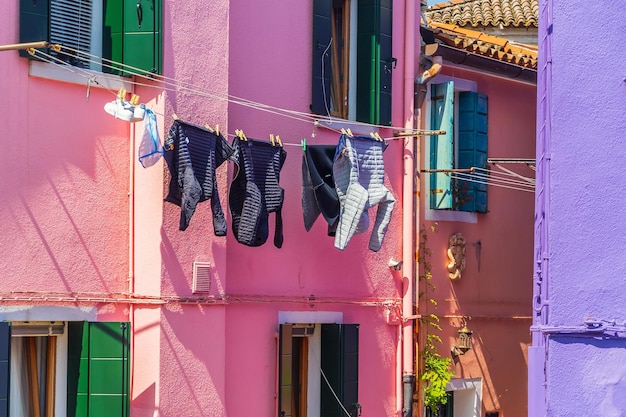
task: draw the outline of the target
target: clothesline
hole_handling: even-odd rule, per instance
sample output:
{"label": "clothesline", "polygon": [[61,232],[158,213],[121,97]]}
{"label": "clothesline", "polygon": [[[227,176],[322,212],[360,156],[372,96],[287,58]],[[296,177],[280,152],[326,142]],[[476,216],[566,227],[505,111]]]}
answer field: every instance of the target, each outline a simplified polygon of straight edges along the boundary
{"label": "clothesline", "polygon": [[[62,47],[58,53],[73,57],[85,62],[97,64],[105,68],[119,70],[121,66],[125,67],[124,71],[129,74],[162,82],[165,86],[134,80],[127,81],[133,85],[204,97],[235,104],[299,121],[311,124],[315,127],[320,127],[320,120],[328,122],[323,124],[326,129],[340,133],[339,129],[332,128],[330,125],[335,122],[332,118],[326,119],[322,118],[318,115],[282,108],[265,104],[228,94],[218,93],[190,83],[177,80],[173,78],[151,73],[142,69],[97,56],[69,47]],[[90,82],[102,85],[98,82],[98,78],[109,80],[115,80],[118,76],[110,75],[105,73],[94,75],[92,71],[70,66],[64,61],[45,52],[34,49],[31,53],[46,62],[50,63],[81,76]],[[406,128],[402,128],[350,121],[350,125],[362,127],[381,128],[406,131]],[[405,139],[400,137],[388,137],[384,140],[390,140]],[[110,93],[116,95],[117,93],[104,87]],[[293,146],[300,146],[300,143],[292,143]],[[62,50],[66,49],[74,53]],[[342,124],[341,120],[336,122]],[[314,131],[311,136],[314,137]]]}
{"label": "clothesline", "polygon": [[[93,63],[106,68],[118,70],[123,66],[128,74],[164,83],[161,85],[129,79],[129,83],[138,86],[209,98],[220,101],[224,101],[298,121],[312,124],[314,129],[320,126],[320,120],[328,120],[324,127],[339,134],[342,130],[333,128],[328,125],[335,122],[332,118],[322,119],[317,115],[273,106],[232,95],[206,90],[203,86],[199,87],[193,84],[150,72],[115,61],[93,55],[70,47],[63,46],[55,49],[57,53],[76,58],[84,62]],[[117,92],[108,89],[98,82],[98,78],[109,80],[117,80],[118,76],[105,73],[94,74],[93,71],[69,65],[63,60],[37,49],[30,49],[31,53],[43,61],[50,63],[67,71],[71,72],[88,80],[88,96],[91,83],[97,84],[112,94],[117,96]],[[491,185],[502,186],[523,191],[533,191],[526,188],[519,188],[530,185],[534,190],[534,184],[523,184],[501,180],[499,185],[497,179],[493,177]],[[386,126],[350,121],[351,125],[374,128],[382,128],[403,131],[408,130],[403,127]],[[476,179],[469,179],[468,181],[487,183],[488,177],[476,177]],[[301,147],[303,143],[282,142],[286,146],[296,146]],[[407,137],[384,137],[383,140],[388,141],[402,139]],[[228,133],[228,137],[235,137],[235,134]],[[310,136],[315,138],[315,129]],[[155,111],[155,113],[165,117],[165,115]],[[454,176],[458,178],[458,173]]]}

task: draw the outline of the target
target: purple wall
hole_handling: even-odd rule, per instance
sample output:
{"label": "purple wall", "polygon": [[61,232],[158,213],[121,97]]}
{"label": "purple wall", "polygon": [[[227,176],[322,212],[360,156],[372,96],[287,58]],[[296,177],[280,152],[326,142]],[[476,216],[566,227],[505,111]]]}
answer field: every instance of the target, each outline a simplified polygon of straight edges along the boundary
{"label": "purple wall", "polygon": [[[538,91],[538,154],[535,246],[535,305],[534,348],[529,354],[529,415],[567,416],[578,415],[621,416],[626,412],[626,406],[615,392],[622,391],[626,375],[626,341],[623,329],[626,294],[622,278],[626,270],[620,236],[626,212],[620,190],[626,182],[621,167],[626,156],[626,148],[623,144],[626,106],[626,64],[620,58],[626,51],[626,45],[621,41],[626,24],[614,18],[623,14],[623,5],[618,2],[575,2],[563,0],[545,0],[540,7],[540,60]],[[591,338],[596,334],[616,336],[617,339]],[[589,320],[600,321],[592,335]],[[604,326],[611,320],[617,321],[605,331]]]}

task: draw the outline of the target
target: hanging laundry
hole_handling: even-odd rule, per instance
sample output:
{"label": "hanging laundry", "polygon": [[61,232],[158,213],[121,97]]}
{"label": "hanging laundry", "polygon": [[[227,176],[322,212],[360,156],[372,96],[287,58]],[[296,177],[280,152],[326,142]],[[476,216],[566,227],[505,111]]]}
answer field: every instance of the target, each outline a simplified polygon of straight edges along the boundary
{"label": "hanging laundry", "polygon": [[353,136],[346,134],[342,134],[337,145],[333,167],[333,174],[341,208],[341,212],[335,237],[335,247],[344,250],[355,233],[364,233],[369,228],[369,220],[368,209],[378,205],[377,213],[368,248],[373,251],[380,250],[391,216],[395,201],[393,195],[384,185],[384,169],[383,152],[386,147],[385,142],[364,136]]}
{"label": "hanging laundry", "polygon": [[130,101],[125,100],[127,93],[125,89],[121,88],[118,92],[116,99],[104,105],[104,110],[108,113],[112,115],[117,119],[123,120],[132,123],[143,120],[145,116],[145,112],[146,108],[144,104],[138,104],[139,96],[134,94],[131,95]]}
{"label": "hanging laundry", "polygon": [[138,150],[138,159],[144,169],[154,165],[163,156],[163,149],[158,131],[156,115],[149,109],[145,109],[144,125],[144,129]]}
{"label": "hanging laundry", "polygon": [[336,149],[336,146],[330,145],[308,145],[304,151],[302,162],[302,176],[303,180],[302,197],[302,203],[305,229],[308,233],[321,213],[328,224],[328,235],[334,237],[338,222],[340,210],[339,197],[336,190],[333,174],[333,161]]}
{"label": "hanging laundry", "polygon": [[269,234],[269,213],[276,212],[276,218],[274,244],[278,248],[282,247],[283,242],[282,207],[284,199],[284,191],[279,185],[279,175],[286,158],[286,153],[281,146],[274,146],[269,142],[252,139],[244,139],[236,136],[233,142],[234,155],[233,159],[236,165],[236,171],[230,187],[229,203],[232,219],[233,232],[238,242],[248,246],[261,246],[266,242]]}
{"label": "hanging laundry", "polygon": [[166,152],[166,159],[171,175],[168,195],[165,200],[181,207],[181,213],[179,230],[183,231],[187,228],[198,203],[211,199],[214,232],[216,236],[225,236],[227,231],[227,225],[219,198],[215,170],[225,161],[231,157],[233,150],[224,137],[201,127],[178,120],[174,121],[168,133]]}

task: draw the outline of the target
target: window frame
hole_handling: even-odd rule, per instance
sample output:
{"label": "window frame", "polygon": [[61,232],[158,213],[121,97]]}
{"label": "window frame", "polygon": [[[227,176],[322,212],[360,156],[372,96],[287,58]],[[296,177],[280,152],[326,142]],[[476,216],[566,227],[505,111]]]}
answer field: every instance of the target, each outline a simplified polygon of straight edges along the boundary
{"label": "window frame", "polygon": [[[454,151],[453,162],[454,166],[458,166],[459,159],[458,142],[459,132],[458,128],[459,112],[459,93],[464,92],[472,92],[477,93],[477,83],[474,81],[452,77],[444,75],[438,75],[436,79],[431,83],[427,84],[425,106],[425,114],[426,128],[432,130],[436,128],[432,123],[434,107],[433,109],[432,91],[433,85],[442,84],[451,81],[454,83],[454,111],[453,115],[454,127],[453,139]],[[435,221],[452,221],[470,223],[477,223],[478,219],[478,214],[483,214],[486,212],[478,211],[463,211],[458,208],[448,208],[440,209],[432,207],[431,191],[432,187],[431,183],[434,173],[427,172],[423,177],[424,191],[428,198],[423,199],[424,203],[424,214],[426,220]],[[424,143],[423,165],[427,170],[434,169],[431,164],[432,136],[426,136]]]}
{"label": "window frame", "polygon": [[[391,125],[391,71],[396,60],[392,56],[392,0],[314,0],[313,9],[312,86],[312,112],[326,117],[379,125]],[[341,2],[342,16],[342,46],[348,44],[349,48],[340,48],[335,40],[337,30],[334,2]],[[334,76],[341,68],[340,81]],[[341,59],[336,59],[337,54],[341,55]],[[341,92],[338,98],[337,90]]]}
{"label": "window frame", "polygon": [[[54,415],[71,415],[72,401],[74,405],[74,411],[77,413],[78,393],[86,389],[82,402],[87,405],[87,415],[94,417],[110,412],[110,407],[103,407],[102,401],[97,405],[99,395],[106,400],[122,398],[121,402],[117,401],[122,408],[120,417],[128,417],[130,412],[130,334],[131,330],[129,322],[110,322],[66,321],[63,334],[44,335],[50,337],[55,337],[56,350],[55,355],[56,364],[55,368]],[[13,321],[1,321],[0,326],[0,416],[4,417],[10,414],[11,348],[13,338],[11,330]],[[102,387],[103,375],[105,379],[121,377],[116,386],[105,382],[106,390],[114,392],[100,393],[96,392],[98,381]],[[102,352],[112,346],[118,354],[111,356],[102,356]],[[75,381],[72,385],[79,390],[72,394],[71,380]],[[116,361],[121,365],[121,369],[110,365]],[[79,348],[80,358],[75,354],[77,345]],[[80,373],[71,373],[72,368],[76,370],[81,369]],[[105,371],[96,376],[98,369]],[[76,332],[80,328],[87,332]],[[82,352],[85,346],[89,352]],[[89,406],[93,400],[95,405]]]}
{"label": "window frame", "polygon": [[[277,395],[278,407],[278,417],[294,417],[305,415],[309,417],[331,416],[341,417],[345,415],[344,408],[355,415],[360,408],[358,401],[358,380],[359,324],[321,323],[283,323],[279,325],[278,350],[278,391]],[[304,334],[296,329],[311,329],[311,325],[315,331]],[[294,394],[298,387],[307,389],[299,389],[300,394]],[[306,371],[306,380],[302,379]]]}
{"label": "window frame", "polygon": [[[131,0],[101,0],[94,8],[95,12],[101,14],[92,18],[92,21],[101,21],[101,25],[96,27],[92,26],[92,34],[101,34],[100,49],[94,49],[93,43],[89,49],[89,53],[102,58],[111,60],[135,67],[157,74],[162,74],[162,58],[163,52],[162,29],[162,0],[145,0],[140,3],[142,14],[138,10],[138,2]],[[20,0],[20,19],[19,34],[20,42],[51,41],[51,5],[54,0]],[[106,67],[110,64],[89,63],[90,69],[107,73],[127,76],[129,73],[119,69]],[[21,50],[19,55],[32,59],[39,59]],[[42,48],[41,51],[50,54],[50,48]]]}

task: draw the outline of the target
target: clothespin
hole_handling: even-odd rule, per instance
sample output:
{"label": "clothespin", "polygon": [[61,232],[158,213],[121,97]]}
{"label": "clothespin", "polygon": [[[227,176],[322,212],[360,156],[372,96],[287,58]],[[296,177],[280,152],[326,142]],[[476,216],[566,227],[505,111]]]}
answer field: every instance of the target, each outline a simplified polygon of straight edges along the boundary
{"label": "clothespin", "polygon": [[125,100],[126,95],[126,91],[123,87],[118,90],[118,92],[117,97],[122,100]]}
{"label": "clothespin", "polygon": [[219,137],[220,133],[219,128],[219,124],[216,124],[215,127],[215,131],[216,135],[218,135]]}
{"label": "clothespin", "polygon": [[345,128],[341,128],[341,133],[345,135],[347,134],[347,130],[346,132]]}
{"label": "clothespin", "polygon": [[351,137],[353,137],[353,134],[350,128],[347,129],[347,134]]}
{"label": "clothespin", "polygon": [[306,152],[306,138],[303,138],[301,141],[301,145],[303,153],[305,150]]}
{"label": "clothespin", "polygon": [[275,146],[275,142],[274,135],[272,134],[270,134],[270,142],[272,146]]}
{"label": "clothespin", "polygon": [[276,136],[276,141],[278,146],[283,147],[282,141],[281,140],[279,136],[277,134]]}
{"label": "clothespin", "polygon": [[378,132],[370,132],[370,136],[376,140],[381,142],[383,141],[381,137]]}
{"label": "clothespin", "polygon": [[204,127],[212,133],[214,133],[214,131],[212,127],[208,124],[205,124]]}
{"label": "clothespin", "polygon": [[173,112],[172,117],[174,120],[179,120],[179,117],[174,113]]}
{"label": "clothespin", "polygon": [[236,129],[235,132],[236,136],[241,140],[246,141],[248,140],[243,131],[244,130]]}

